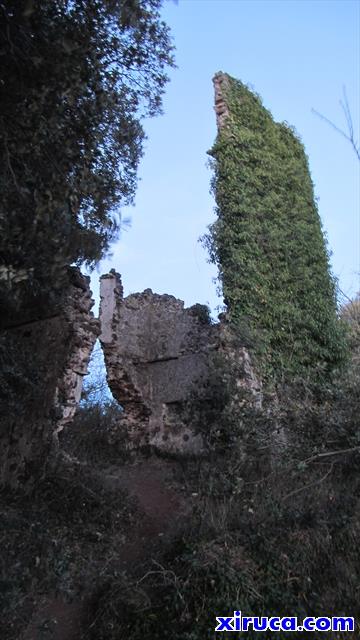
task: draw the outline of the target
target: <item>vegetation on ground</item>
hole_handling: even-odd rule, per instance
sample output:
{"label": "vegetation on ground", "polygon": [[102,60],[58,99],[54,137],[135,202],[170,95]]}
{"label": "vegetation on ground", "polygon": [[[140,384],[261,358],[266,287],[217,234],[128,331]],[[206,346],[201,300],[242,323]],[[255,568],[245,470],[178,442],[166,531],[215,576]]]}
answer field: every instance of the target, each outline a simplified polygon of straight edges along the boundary
{"label": "vegetation on ground", "polygon": [[[233,384],[214,386],[214,402],[199,423],[208,445],[208,454],[199,461],[183,461],[183,476],[187,482],[187,496],[197,495],[192,514],[172,546],[162,558],[150,558],[141,579],[124,583],[116,579],[108,584],[98,603],[102,615],[98,617],[93,637],[113,640],[125,636],[138,640],[143,637],[176,640],[195,640],[215,638],[215,615],[231,615],[235,609],[249,615],[297,615],[300,619],[306,616],[353,616],[358,621],[360,610],[358,596],[360,557],[359,547],[360,523],[360,486],[358,472],[360,457],[360,398],[358,393],[360,378],[357,344],[351,367],[335,384],[315,395],[306,383],[283,387],[274,404],[274,397],[266,397],[262,409],[256,408],[245,394],[229,413],[228,397],[235,397]],[[111,602],[114,597],[118,607],[104,607],[104,601]],[[245,635],[253,640],[259,635],[250,631]]]}

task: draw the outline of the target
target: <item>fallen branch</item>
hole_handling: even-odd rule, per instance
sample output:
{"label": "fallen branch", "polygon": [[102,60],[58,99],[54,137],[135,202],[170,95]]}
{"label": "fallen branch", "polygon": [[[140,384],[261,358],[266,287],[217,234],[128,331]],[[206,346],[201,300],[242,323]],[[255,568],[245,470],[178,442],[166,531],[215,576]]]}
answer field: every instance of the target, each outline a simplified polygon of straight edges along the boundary
{"label": "fallen branch", "polygon": [[360,445],[358,445],[358,446],[346,449],[327,452],[319,453],[303,461],[302,462],[307,464],[315,460],[323,458],[330,457],[337,455],[351,453],[356,451],[360,451]]}
{"label": "fallen branch", "polygon": [[321,483],[330,475],[333,469],[333,463],[330,468],[324,476],[319,479],[305,485],[289,493],[282,498],[282,500],[286,500],[286,499],[299,493],[304,490]]}

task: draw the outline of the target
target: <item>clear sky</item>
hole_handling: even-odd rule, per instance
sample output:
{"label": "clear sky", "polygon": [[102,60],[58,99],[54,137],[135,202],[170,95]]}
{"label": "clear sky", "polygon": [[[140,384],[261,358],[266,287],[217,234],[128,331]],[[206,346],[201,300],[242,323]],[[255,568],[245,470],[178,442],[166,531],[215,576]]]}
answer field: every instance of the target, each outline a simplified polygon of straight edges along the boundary
{"label": "clear sky", "polygon": [[[360,201],[359,164],[349,143],[312,113],[312,107],[340,126],[346,126],[339,102],[345,84],[356,133],[359,140],[360,67],[360,3],[352,0],[179,0],[178,4],[165,1],[163,17],[170,27],[176,47],[177,69],[172,70],[164,101],[164,115],[144,123],[148,138],[140,171],[140,181],[135,206],[123,212],[124,217],[131,215],[132,225],[112,248],[113,257],[101,263],[99,273],[106,273],[112,266],[122,274],[125,294],[151,288],[156,292],[173,294],[189,304],[208,303],[213,310],[219,303],[213,281],[217,269],[207,263],[207,257],[198,240],[214,217],[214,201],[209,192],[211,172],[207,165],[207,151],[212,145],[216,135],[212,79],[215,72],[221,70],[252,86],[277,121],[286,121],[295,127],[303,142],[308,156],[320,214],[332,254],[332,268],[343,291],[351,297],[360,289]],[[96,297],[98,273],[92,277],[92,287]]]}

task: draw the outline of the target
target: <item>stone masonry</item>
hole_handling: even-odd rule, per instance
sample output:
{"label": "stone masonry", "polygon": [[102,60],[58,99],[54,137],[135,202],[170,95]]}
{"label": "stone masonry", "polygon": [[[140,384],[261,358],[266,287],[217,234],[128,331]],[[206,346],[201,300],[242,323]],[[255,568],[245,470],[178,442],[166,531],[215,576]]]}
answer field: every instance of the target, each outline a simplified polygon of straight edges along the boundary
{"label": "stone masonry", "polygon": [[199,453],[202,447],[201,435],[194,434],[189,424],[182,424],[181,409],[185,402],[204,385],[208,376],[209,358],[218,345],[218,327],[210,324],[207,318],[207,308],[199,305],[186,309],[183,302],[170,295],[158,295],[148,289],[141,293],[133,294],[123,299],[123,292],[119,275],[113,271],[101,278],[100,294],[101,298],[100,314],[101,330],[100,340],[103,346],[109,386],[114,396],[124,408],[124,416],[133,446],[149,445],[158,450],[170,452]]}
{"label": "stone masonry", "polygon": [[224,127],[225,122],[229,115],[229,111],[224,95],[224,90],[226,90],[228,83],[228,79],[226,75],[220,72],[215,75],[213,79],[215,98],[215,103],[214,108],[216,117],[216,121],[218,130]]}
{"label": "stone masonry", "polygon": [[99,333],[99,322],[90,311],[93,305],[88,277],[83,276],[77,268],[68,268],[66,272],[67,283],[62,304],[52,316],[40,318],[35,303],[32,308],[34,318],[28,313],[25,318],[17,317],[12,325],[1,333],[3,369],[10,371],[8,386],[0,392],[0,485],[31,484],[36,476],[41,474],[48,457],[57,441],[57,433],[72,421],[80,398],[83,380],[94,344]]}
{"label": "stone masonry", "polygon": [[57,385],[55,397],[55,405],[58,416],[55,433],[61,432],[66,424],[70,423],[74,416],[81,397],[84,376],[87,374],[89,361],[97,338],[100,332],[99,321],[94,316],[91,310],[94,304],[91,291],[89,286],[90,278],[85,276],[76,268],[71,268],[70,273],[71,282],[64,308],[63,320],[67,328],[69,337],[66,352],[67,356],[63,365],[62,372]]}
{"label": "stone masonry", "polygon": [[232,361],[236,360],[236,371],[240,373],[237,387],[249,389],[258,405],[261,398],[261,387],[251,365],[250,357],[244,346],[234,351],[227,348],[229,330],[225,318],[218,324],[209,323],[207,308],[201,305],[185,308],[183,302],[170,295],[157,295],[149,289],[124,298],[120,276],[113,270],[108,274],[101,277],[100,293],[101,301],[100,307],[101,343],[103,348],[109,386],[115,398],[124,408],[124,421],[133,447],[148,446],[162,452],[198,455],[203,449],[202,437],[192,427],[189,416],[184,420],[184,406],[194,401],[207,402],[208,383],[214,354],[218,352]]}

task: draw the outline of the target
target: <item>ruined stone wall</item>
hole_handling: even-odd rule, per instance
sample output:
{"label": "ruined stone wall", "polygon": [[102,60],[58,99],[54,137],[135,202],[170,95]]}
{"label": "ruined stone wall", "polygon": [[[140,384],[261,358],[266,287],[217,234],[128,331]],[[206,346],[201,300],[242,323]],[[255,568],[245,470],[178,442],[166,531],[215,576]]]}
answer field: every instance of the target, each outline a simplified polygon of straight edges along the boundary
{"label": "ruined stone wall", "polygon": [[[235,378],[235,389],[248,391],[248,402],[257,408],[261,409],[263,401],[263,394],[262,381],[255,368],[249,350],[241,344],[229,321],[227,314],[222,314],[222,318],[219,327],[220,345],[219,350],[222,356],[224,362]],[[236,390],[232,401],[235,407],[238,399]]]}
{"label": "ruined stone wall", "polygon": [[0,393],[1,436],[0,440],[1,484],[15,486],[32,481],[41,474],[49,456],[56,446],[58,433],[71,423],[81,396],[82,384],[96,339],[99,333],[105,358],[109,386],[114,396],[124,409],[122,423],[127,429],[131,446],[135,448],[147,446],[161,452],[197,455],[203,451],[203,439],[196,429],[196,418],[192,412],[192,404],[207,403],[211,389],[208,383],[214,372],[214,355],[219,353],[235,363],[238,374],[237,386],[249,388],[256,396],[259,387],[248,353],[243,347],[231,347],[226,320],[215,325],[209,321],[207,308],[201,305],[185,308],[183,302],[170,295],[156,295],[150,289],[124,298],[120,276],[113,271],[101,278],[100,321],[93,316],[89,280],[76,269],[67,269],[68,283],[60,309],[50,317],[39,319],[37,311],[33,321],[29,314],[23,322],[19,317],[0,336],[0,364],[4,373]]}
{"label": "ruined stone wall", "polygon": [[87,374],[89,361],[96,340],[100,332],[99,321],[95,319],[91,310],[94,304],[89,285],[90,279],[84,276],[77,270],[72,271],[72,280],[64,307],[63,318],[69,338],[64,361],[55,394],[55,405],[58,417],[55,432],[59,433],[65,425],[71,422],[74,416],[81,397],[84,376]]}
{"label": "ruined stone wall", "polygon": [[183,302],[170,295],[157,295],[149,289],[123,298],[123,290],[119,274],[113,271],[101,278],[100,294],[101,298],[100,313],[101,332],[100,339],[104,351],[108,382],[113,395],[124,408],[123,422],[128,430],[133,447],[148,445],[161,452],[199,454],[203,446],[202,437],[197,433],[189,419],[189,403],[207,402],[211,389],[208,385],[209,378],[214,374],[214,355],[219,353],[230,361],[237,360],[235,369],[239,374],[238,387],[245,387],[259,399],[261,386],[253,371],[249,355],[244,347],[234,349],[230,345],[229,328],[226,322],[210,324],[207,308],[201,305],[185,308]]}
{"label": "ruined stone wall", "polygon": [[228,76],[220,72],[215,75],[213,79],[214,91],[214,108],[216,117],[216,121],[218,130],[224,127],[226,120],[229,115],[229,111],[225,95],[228,84]]}
{"label": "ruined stone wall", "polygon": [[11,327],[2,331],[0,337],[0,357],[3,383],[0,392],[0,418],[1,424],[0,447],[0,484],[16,486],[34,479],[41,472],[52,449],[55,435],[72,419],[81,393],[82,382],[94,343],[99,332],[98,323],[91,312],[92,303],[88,278],[83,277],[77,269],[68,269],[68,287],[65,293],[61,311],[52,317],[36,318],[38,310],[34,309],[36,320],[15,318]]}
{"label": "ruined stone wall", "polygon": [[124,417],[134,446],[150,445],[159,450],[166,451],[198,453],[202,446],[201,437],[193,432],[190,425],[182,423],[181,416],[182,406],[196,389],[204,386],[208,375],[210,354],[218,347],[218,327],[208,323],[206,308],[199,305],[186,309],[183,302],[172,296],[154,294],[150,289],[124,298],[120,278],[117,273],[113,272],[101,278],[101,303],[100,310],[101,332],[100,339],[104,350],[109,386],[114,396],[125,409]]}

